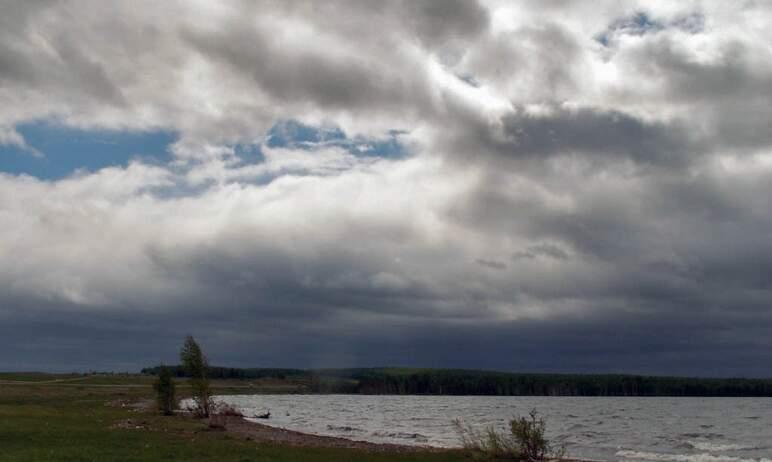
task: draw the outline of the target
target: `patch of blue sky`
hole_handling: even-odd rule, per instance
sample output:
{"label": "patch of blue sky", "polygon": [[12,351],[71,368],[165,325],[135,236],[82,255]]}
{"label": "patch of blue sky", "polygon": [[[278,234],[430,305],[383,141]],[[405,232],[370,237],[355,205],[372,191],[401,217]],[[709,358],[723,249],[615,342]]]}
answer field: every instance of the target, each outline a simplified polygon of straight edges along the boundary
{"label": "patch of blue sky", "polygon": [[[28,146],[37,151],[39,155],[16,145],[0,145],[0,172],[31,175],[46,180],[58,180],[80,171],[93,172],[109,166],[125,166],[133,160],[156,165],[166,165],[174,159],[169,147],[178,139],[177,133],[166,131],[152,131],[142,132],[78,129],[51,122],[39,121],[17,125],[16,129],[23,137]],[[361,136],[348,137],[339,127],[306,125],[294,119],[277,122],[267,133],[265,145],[272,148],[282,147],[312,151],[324,148],[335,147],[343,149],[356,156],[369,157],[400,158],[407,155],[407,150],[398,138],[406,132],[392,130],[377,138]],[[262,163],[265,159],[260,142],[233,145],[234,151],[239,160],[237,166]]]}
{"label": "patch of blue sky", "polygon": [[283,120],[278,122],[268,131],[266,139],[266,145],[273,148],[278,147],[301,148],[305,146],[314,146],[321,143],[338,142],[346,140],[346,136],[340,128],[336,127],[316,127],[304,124],[296,120]]}
{"label": "patch of blue sky", "polygon": [[390,158],[404,157],[408,153],[405,147],[399,140],[399,136],[406,132],[391,130],[382,137],[377,138],[360,136],[348,137],[339,127],[318,127],[307,125],[295,120],[286,120],[278,123],[269,130],[266,139],[266,146],[273,148],[285,148],[309,150],[315,150],[323,148],[336,147],[343,149],[357,156],[370,156]]}
{"label": "patch of blue sky", "polygon": [[704,31],[705,27],[705,16],[700,13],[694,13],[677,18],[671,22],[671,26],[693,34],[696,34]]}
{"label": "patch of blue sky", "polygon": [[480,83],[473,75],[469,74],[457,74],[456,77],[460,80],[469,85],[475,88],[479,88],[480,87]]}
{"label": "patch of blue sky", "polygon": [[407,151],[405,147],[399,140],[399,136],[405,132],[397,131],[390,131],[386,137],[374,139],[359,136],[349,140],[347,144],[340,145],[356,155],[390,158],[400,158],[407,155]]}
{"label": "patch of blue sky", "polygon": [[638,11],[631,15],[617,19],[610,24],[606,30],[595,36],[595,40],[605,46],[609,46],[613,40],[615,36],[622,35],[642,36],[651,33],[656,33],[669,28],[675,28],[683,30],[690,33],[699,33],[704,29],[705,19],[701,13],[693,13],[677,17],[666,21],[652,18],[646,12]]}
{"label": "patch of blue sky", "polygon": [[172,158],[168,147],[178,139],[174,132],[162,131],[132,132],[123,131],[78,129],[47,122],[19,124],[16,128],[29,146],[41,154],[37,156],[29,151],[13,145],[0,145],[0,171],[13,174],[25,174],[48,180],[57,180],[71,175],[79,171],[87,171],[92,172],[109,166],[124,166],[135,159],[152,164],[167,164]]}
{"label": "patch of blue sky", "polygon": [[262,163],[266,160],[262,150],[262,145],[258,143],[252,143],[250,144],[238,144],[234,146],[234,154],[240,160],[233,166],[240,167],[245,165]]}
{"label": "patch of blue sky", "polygon": [[611,23],[606,31],[596,36],[596,40],[603,44],[604,46],[608,46],[613,36],[617,34],[631,35],[640,36],[650,32],[654,32],[662,30],[665,26],[660,22],[651,18],[647,13],[638,11],[631,16],[620,18]]}

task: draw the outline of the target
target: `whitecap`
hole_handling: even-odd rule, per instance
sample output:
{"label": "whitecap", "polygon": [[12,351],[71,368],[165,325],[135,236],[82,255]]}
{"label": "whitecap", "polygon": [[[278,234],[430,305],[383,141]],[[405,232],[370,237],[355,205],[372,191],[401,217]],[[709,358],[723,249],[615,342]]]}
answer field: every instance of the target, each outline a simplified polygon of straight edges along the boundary
{"label": "whitecap", "polygon": [[688,445],[695,449],[703,451],[715,452],[732,451],[757,449],[753,446],[746,446],[735,444],[729,444],[713,443],[705,441],[687,441]]}
{"label": "whitecap", "polygon": [[763,458],[759,459],[751,459],[722,455],[714,455],[709,453],[695,454],[676,454],[660,453],[637,451],[626,450],[622,451],[617,451],[616,456],[635,461],[679,462],[772,462],[772,459]]}

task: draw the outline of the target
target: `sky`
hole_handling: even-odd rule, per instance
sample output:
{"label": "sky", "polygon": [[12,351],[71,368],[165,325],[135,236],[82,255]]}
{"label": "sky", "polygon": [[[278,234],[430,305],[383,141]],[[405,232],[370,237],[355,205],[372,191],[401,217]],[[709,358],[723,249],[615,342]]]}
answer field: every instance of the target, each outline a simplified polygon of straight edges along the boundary
{"label": "sky", "polygon": [[396,366],[476,368],[526,372],[565,372],[772,377],[772,43],[772,6],[767,2],[653,1],[451,0],[211,1],[0,0],[0,370],[132,371],[161,362],[174,363],[185,334],[195,335],[214,365],[254,367],[341,367]]}

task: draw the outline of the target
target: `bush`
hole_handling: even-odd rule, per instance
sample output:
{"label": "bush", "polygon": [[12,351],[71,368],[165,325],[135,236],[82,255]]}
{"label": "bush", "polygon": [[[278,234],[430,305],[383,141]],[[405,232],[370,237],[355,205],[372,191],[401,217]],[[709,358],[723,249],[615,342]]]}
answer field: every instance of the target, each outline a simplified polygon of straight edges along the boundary
{"label": "bush", "polygon": [[157,407],[160,412],[165,415],[172,415],[177,407],[176,394],[176,387],[170,368],[163,366],[159,367],[158,377],[154,385],[154,390],[156,391]]}
{"label": "bush", "polygon": [[208,421],[208,429],[215,431],[219,431],[226,430],[228,421],[228,417],[244,417],[242,413],[234,407],[225,403],[217,403],[212,405],[211,412]]}
{"label": "bush", "polygon": [[211,392],[207,376],[208,370],[208,364],[205,355],[197,343],[192,336],[188,335],[182,348],[180,353],[180,357],[184,370],[190,378],[189,381],[192,391],[192,398],[195,404],[193,411],[196,416],[202,418],[209,417],[212,405]]}
{"label": "bush", "polygon": [[237,409],[231,405],[224,403],[217,403],[213,408],[214,414],[219,415],[225,416],[240,417],[244,417],[243,413],[242,413]]}
{"label": "bush", "polygon": [[565,452],[563,447],[556,448],[545,438],[546,423],[534,409],[527,417],[518,416],[511,420],[509,433],[500,432],[491,426],[480,432],[469,426],[465,426],[459,419],[453,422],[460,435],[464,448],[472,452],[475,457],[485,460],[506,460],[528,462],[543,462],[549,460],[562,458]]}

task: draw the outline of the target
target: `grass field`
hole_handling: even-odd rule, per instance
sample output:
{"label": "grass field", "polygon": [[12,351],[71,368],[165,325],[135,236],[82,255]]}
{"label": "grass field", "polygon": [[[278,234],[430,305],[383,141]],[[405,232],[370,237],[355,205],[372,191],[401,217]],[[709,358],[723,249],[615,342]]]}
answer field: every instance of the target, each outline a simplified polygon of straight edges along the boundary
{"label": "grass field", "polygon": [[[0,462],[51,461],[240,461],[320,461],[412,461],[419,462],[465,460],[460,454],[413,453],[403,454],[373,453],[352,449],[304,448],[256,443],[226,432],[210,432],[205,423],[181,416],[163,417],[147,410],[134,408],[127,403],[152,398],[151,377],[117,375],[87,376],[33,374],[0,374]],[[215,393],[273,392],[279,384],[237,381],[220,381],[215,384]],[[185,394],[185,386],[181,385],[180,392]]]}

